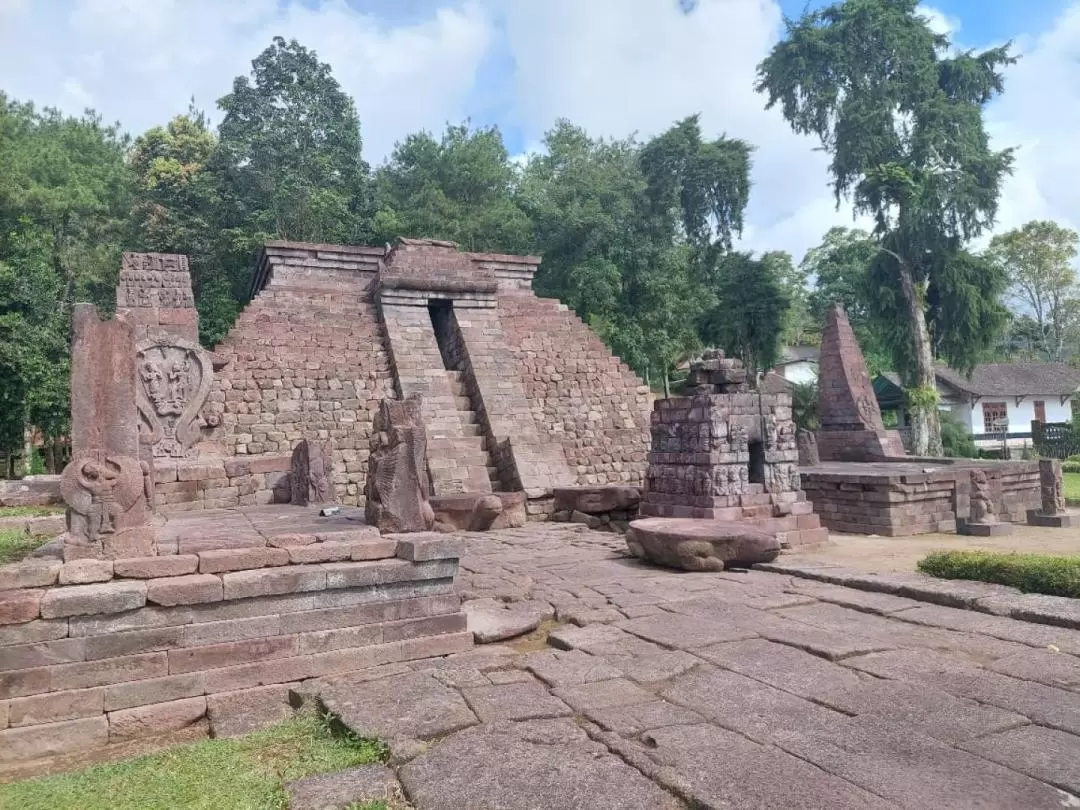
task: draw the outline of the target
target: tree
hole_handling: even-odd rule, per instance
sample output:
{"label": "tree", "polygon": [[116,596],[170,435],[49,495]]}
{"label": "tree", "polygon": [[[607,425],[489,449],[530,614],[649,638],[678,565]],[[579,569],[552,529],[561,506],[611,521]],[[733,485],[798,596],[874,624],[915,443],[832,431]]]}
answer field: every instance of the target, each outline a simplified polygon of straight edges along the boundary
{"label": "tree", "polygon": [[275,37],[272,44],[252,62],[252,78],[241,76],[234,79],[232,91],[217,102],[224,114],[212,168],[221,175],[223,196],[232,208],[234,235],[239,246],[253,247],[268,238],[318,242],[354,242],[367,230],[367,166],[362,159],[360,129],[354,103],[332,76],[330,66],[318,61],[316,53],[291,40]]}
{"label": "tree", "polygon": [[807,305],[815,334],[819,340],[829,307],[838,302],[843,305],[857,339],[872,373],[888,370],[892,367],[888,346],[883,344],[876,325],[872,319],[872,306],[869,300],[872,295],[869,273],[878,249],[873,237],[865,231],[834,226],[825,235],[821,244],[809,250],[799,266],[807,278],[813,280],[813,290],[809,293]]}
{"label": "tree", "polygon": [[1012,151],[991,151],[983,123],[982,107],[1003,89],[1000,68],[1015,61],[1008,46],[949,55],[949,37],[932,32],[928,20],[917,12],[918,0],[845,0],[787,22],[786,36],[759,66],[756,89],[768,96],[767,108],[779,105],[795,132],[816,135],[832,158],[830,169],[837,203],[850,195],[856,212],[873,216],[878,249],[871,268],[871,281],[878,291],[895,294],[872,298],[878,322],[891,324],[886,337],[910,394],[914,453],[938,455],[941,447],[934,381],[935,345],[948,363],[968,371],[996,341],[1006,317],[995,296],[1003,283],[992,265],[964,252],[963,246],[993,223],[1002,179],[1011,170]]}
{"label": "tree", "polygon": [[517,172],[509,157],[498,129],[494,127],[471,130],[467,124],[448,127],[439,142],[426,132],[410,135],[396,146],[388,163],[376,172],[377,209],[374,228],[378,241],[388,241],[398,236],[439,238],[457,242],[470,251],[511,253],[529,249],[531,242],[531,223],[514,201]]}
{"label": "tree", "polygon": [[1080,323],[1080,285],[1073,265],[1080,245],[1080,238],[1076,232],[1050,221],[1032,221],[1019,228],[993,237],[988,250],[988,257],[1003,270],[1009,280],[1009,294],[1021,318],[1026,317],[1034,321],[1038,348],[1047,361],[1060,362],[1065,359],[1067,345]]}
{"label": "tree", "polygon": [[231,242],[221,236],[229,212],[223,206],[220,190],[220,179],[211,169],[210,163],[217,147],[217,139],[210,129],[205,115],[192,107],[187,114],[175,117],[166,127],[154,127],[136,139],[128,155],[128,162],[135,183],[135,199],[131,211],[129,244],[136,249],[154,252],[181,253],[189,257],[196,303],[200,316],[200,338],[205,345],[212,346],[222,339],[235,320],[250,270],[247,251],[236,257],[231,256]]}
{"label": "tree", "polygon": [[783,251],[770,251],[762,254],[760,261],[777,284],[788,304],[782,315],[779,339],[781,345],[792,346],[812,345],[820,341],[820,326],[815,321],[810,306],[810,291],[808,287],[808,275],[805,268],[795,265],[790,254]]}
{"label": "tree", "polygon": [[739,357],[751,375],[774,366],[778,360],[783,323],[790,301],[776,270],[775,253],[771,262],[768,256],[756,259],[747,253],[731,253],[722,258],[716,306],[706,315],[702,331],[703,338],[711,345],[723,348],[729,356]]}

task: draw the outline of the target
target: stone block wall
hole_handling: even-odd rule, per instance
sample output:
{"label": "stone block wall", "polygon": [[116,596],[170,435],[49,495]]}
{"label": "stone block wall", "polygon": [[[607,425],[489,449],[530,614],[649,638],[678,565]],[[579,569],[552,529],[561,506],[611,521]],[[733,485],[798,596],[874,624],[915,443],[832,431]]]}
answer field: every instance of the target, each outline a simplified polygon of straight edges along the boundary
{"label": "stone block wall", "polygon": [[286,689],[305,680],[383,664],[460,652],[473,645],[454,585],[461,547],[457,540],[420,534],[398,540],[366,528],[323,536],[282,535],[266,546],[109,561],[36,559],[0,568],[0,778],[48,758],[121,745],[198,726],[276,686],[279,701]]}
{"label": "stone block wall", "polygon": [[223,411],[222,425],[210,435],[224,457],[287,455],[301,439],[332,440],[334,451],[334,485],[338,501],[349,505],[363,501],[371,425],[379,400],[393,395],[393,381],[383,335],[372,296],[382,249],[270,242],[266,247],[255,277],[260,291],[243,311],[233,329],[215,351],[231,362],[215,377],[209,400]]}
{"label": "stone block wall", "polygon": [[169,335],[197,342],[199,326],[187,256],[178,254],[124,253],[116,294],[116,312],[119,317],[133,325],[136,341]]}
{"label": "stone block wall", "polygon": [[[824,525],[834,532],[899,536],[956,531],[958,519],[966,519],[970,512],[970,474],[973,463],[945,464],[929,471],[909,464],[883,462],[873,463],[827,465],[802,469],[802,486]],[[1041,503],[1038,462],[1005,462],[978,465],[987,469],[990,478],[992,499],[999,519],[1005,522],[1024,522],[1027,509],[1037,508]]]}
{"label": "stone block wall", "polygon": [[498,313],[510,355],[514,357],[536,425],[547,440],[562,446],[571,471],[580,485],[615,484],[622,483],[640,485],[644,480],[649,444],[648,415],[652,398],[646,385],[572,312],[555,300],[519,294],[500,297]]}

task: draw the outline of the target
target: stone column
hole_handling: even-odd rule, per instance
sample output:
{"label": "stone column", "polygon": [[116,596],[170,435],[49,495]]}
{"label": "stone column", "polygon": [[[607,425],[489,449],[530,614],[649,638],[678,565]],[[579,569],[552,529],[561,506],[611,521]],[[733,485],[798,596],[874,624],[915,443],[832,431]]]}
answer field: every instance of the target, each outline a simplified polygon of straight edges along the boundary
{"label": "stone column", "polygon": [[999,522],[993,500],[991,479],[985,469],[972,469],[970,473],[970,502],[968,519],[963,521],[958,514],[958,534],[977,536],[994,536],[1011,534],[1012,525]]}
{"label": "stone column", "polygon": [[1027,514],[1028,524],[1037,526],[1061,528],[1073,526],[1073,518],[1065,512],[1061,461],[1054,459],[1040,459],[1039,464],[1041,508],[1037,510],[1028,510]]}
{"label": "stone column", "polygon": [[72,459],[61,476],[61,491],[67,506],[68,531],[64,538],[64,559],[137,557],[155,553],[149,501],[153,486],[149,466],[140,461],[136,405],[135,342],[132,325],[116,318],[102,322],[93,304],[77,304],[73,314],[74,331],[71,375]]}

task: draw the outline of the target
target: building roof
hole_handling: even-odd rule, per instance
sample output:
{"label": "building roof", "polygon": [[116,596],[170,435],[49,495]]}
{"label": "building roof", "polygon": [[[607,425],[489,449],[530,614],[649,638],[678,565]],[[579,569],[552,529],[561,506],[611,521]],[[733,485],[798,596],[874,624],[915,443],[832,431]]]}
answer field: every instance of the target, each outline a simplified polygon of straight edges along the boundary
{"label": "building roof", "polygon": [[820,348],[815,346],[783,346],[780,351],[780,358],[777,364],[778,366],[800,362],[818,362],[820,358]]}
{"label": "building roof", "polygon": [[953,369],[941,366],[937,367],[936,374],[939,383],[943,383],[961,392],[976,396],[1020,396],[1046,394],[1063,396],[1075,393],[1080,386],[1080,370],[1063,363],[990,363],[977,365],[969,377]]}

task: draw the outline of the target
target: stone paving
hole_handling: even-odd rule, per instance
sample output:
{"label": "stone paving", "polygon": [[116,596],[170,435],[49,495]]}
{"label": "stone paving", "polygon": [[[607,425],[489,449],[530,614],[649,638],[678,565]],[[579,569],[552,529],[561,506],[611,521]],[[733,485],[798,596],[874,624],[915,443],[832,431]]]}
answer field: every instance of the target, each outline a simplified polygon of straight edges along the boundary
{"label": "stone paving", "polygon": [[449,657],[364,671],[313,684],[322,702],[358,734],[386,739],[403,793],[418,810],[619,808],[1055,808],[1080,806],[1080,632],[767,572],[682,573],[649,567],[628,558],[622,538],[566,524],[543,524],[470,536],[459,587],[466,598],[550,603],[557,617],[546,640],[483,646]]}

